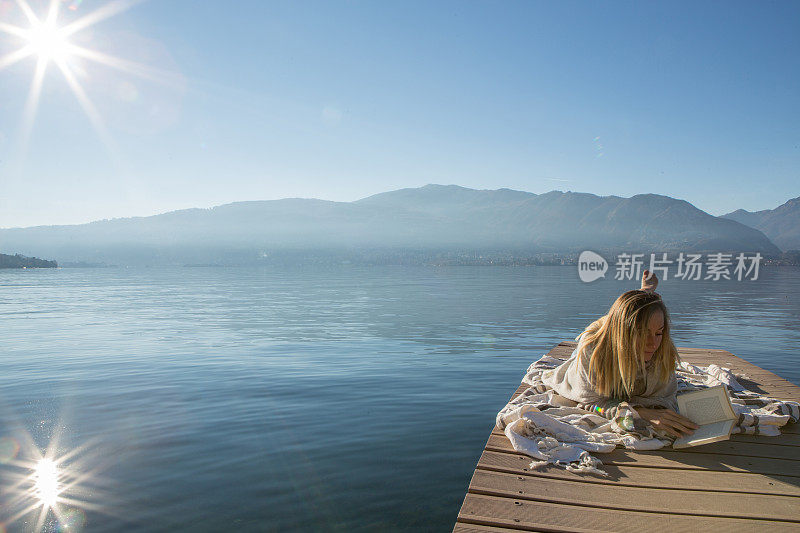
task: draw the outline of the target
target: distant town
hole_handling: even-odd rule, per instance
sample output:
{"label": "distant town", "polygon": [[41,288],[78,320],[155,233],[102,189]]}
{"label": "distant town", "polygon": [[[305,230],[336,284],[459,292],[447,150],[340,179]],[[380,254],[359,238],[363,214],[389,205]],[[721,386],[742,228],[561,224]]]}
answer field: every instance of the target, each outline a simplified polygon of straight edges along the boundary
{"label": "distant town", "polygon": [[[294,250],[280,249],[262,253],[247,260],[237,255],[232,262],[222,254],[214,262],[192,263],[177,263],[173,266],[200,267],[248,266],[267,265],[339,265],[343,264],[368,265],[481,266],[550,266],[577,265],[579,254],[574,252],[564,253],[529,253],[517,251],[428,250],[422,249],[373,249],[366,248],[345,250]],[[0,268],[93,268],[114,267],[118,265],[95,262],[62,262],[21,255],[0,254]],[[800,250],[790,250],[780,254],[761,258],[759,266],[800,266]],[[616,262],[619,252],[597,250],[609,261]],[[649,266],[649,254],[643,254],[641,261],[644,269]],[[667,256],[674,262],[676,254],[672,253]]]}

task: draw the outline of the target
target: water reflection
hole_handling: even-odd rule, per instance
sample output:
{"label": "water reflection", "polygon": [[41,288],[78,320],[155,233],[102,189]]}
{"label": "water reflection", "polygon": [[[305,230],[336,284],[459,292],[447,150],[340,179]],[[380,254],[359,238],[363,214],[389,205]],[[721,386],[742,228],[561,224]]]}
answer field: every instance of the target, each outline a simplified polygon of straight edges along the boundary
{"label": "water reflection", "polygon": [[61,485],[59,481],[59,469],[56,463],[51,459],[46,457],[39,460],[34,467],[34,472],[33,476],[35,483],[36,496],[43,507],[53,507],[56,503],[61,490]]}
{"label": "water reflection", "polygon": [[3,504],[0,510],[0,531],[22,529],[35,532],[50,531],[80,532],[86,523],[86,511],[107,512],[98,502],[102,497],[98,481],[100,468],[104,463],[89,444],[68,450],[59,444],[61,433],[57,431],[44,453],[37,447],[30,433],[23,431],[16,437],[3,436],[0,440],[0,457],[3,493]]}

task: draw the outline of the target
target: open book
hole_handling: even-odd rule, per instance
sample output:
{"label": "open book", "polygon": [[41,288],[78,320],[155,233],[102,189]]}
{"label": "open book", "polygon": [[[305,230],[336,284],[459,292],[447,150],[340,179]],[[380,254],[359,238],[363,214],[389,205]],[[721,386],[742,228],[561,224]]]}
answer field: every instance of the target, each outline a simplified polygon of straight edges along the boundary
{"label": "open book", "polygon": [[701,445],[728,439],[737,419],[726,390],[725,385],[717,385],[710,388],[687,392],[677,396],[678,410],[680,414],[700,426],[693,434],[678,438],[673,444],[673,448],[681,448]]}

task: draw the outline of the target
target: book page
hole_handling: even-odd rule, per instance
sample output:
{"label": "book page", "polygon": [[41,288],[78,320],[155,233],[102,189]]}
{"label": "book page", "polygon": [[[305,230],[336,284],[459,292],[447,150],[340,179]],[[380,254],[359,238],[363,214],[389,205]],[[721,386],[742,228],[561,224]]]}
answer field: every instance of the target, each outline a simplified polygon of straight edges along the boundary
{"label": "book page", "polygon": [[673,447],[677,448],[697,445],[724,439],[728,438],[734,421],[729,419],[718,422],[700,426],[692,435],[681,437],[674,442]]}
{"label": "book page", "polygon": [[702,440],[728,434],[733,421],[729,420],[718,422],[701,426],[690,436],[689,441]]}
{"label": "book page", "polygon": [[705,425],[735,418],[735,414],[732,409],[728,398],[724,386],[716,386],[706,389],[685,393],[677,397],[678,405],[680,414],[688,418],[699,425]]}
{"label": "book page", "polygon": [[701,425],[706,424],[711,424],[725,419],[723,408],[719,398],[715,396],[686,401],[685,405],[685,409],[688,418]]}

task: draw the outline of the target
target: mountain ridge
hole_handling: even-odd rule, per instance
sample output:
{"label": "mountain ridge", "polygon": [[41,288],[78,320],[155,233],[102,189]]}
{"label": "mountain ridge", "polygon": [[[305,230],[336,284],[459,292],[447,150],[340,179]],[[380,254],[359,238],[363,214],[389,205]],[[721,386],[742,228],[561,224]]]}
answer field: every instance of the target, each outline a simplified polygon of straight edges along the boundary
{"label": "mountain ridge", "polygon": [[800,250],[800,196],[787,200],[787,201],[774,209],[763,210],[752,212],[741,209],[725,214],[720,217],[732,220],[761,231],[766,235],[778,246],[784,251],[793,250]]}
{"label": "mountain ridge", "polygon": [[146,217],[122,218],[71,225],[0,229],[1,248],[29,255],[56,257],[61,261],[107,262],[117,264],[144,262],[167,263],[206,262],[225,253],[250,258],[286,249],[327,249],[350,250],[356,248],[498,251],[505,253],[547,253],[576,252],[584,249],[678,251],[740,251],[776,254],[781,252],[761,231],[727,218],[715,217],[682,200],[647,192],[627,198],[557,190],[539,194],[509,189],[472,189],[456,185],[429,184],[423,187],[387,191],[349,202],[302,198],[235,202],[207,208],[189,208]]}

